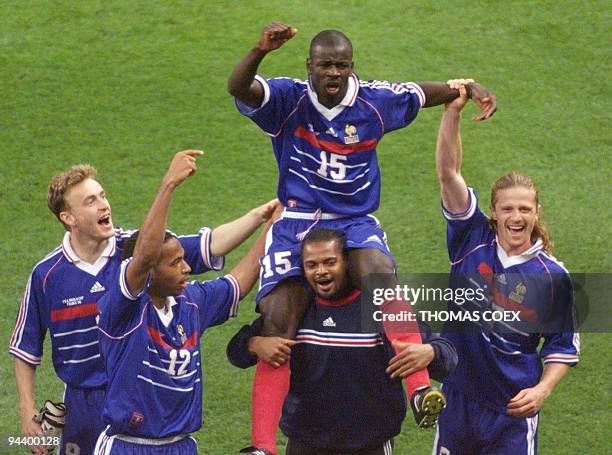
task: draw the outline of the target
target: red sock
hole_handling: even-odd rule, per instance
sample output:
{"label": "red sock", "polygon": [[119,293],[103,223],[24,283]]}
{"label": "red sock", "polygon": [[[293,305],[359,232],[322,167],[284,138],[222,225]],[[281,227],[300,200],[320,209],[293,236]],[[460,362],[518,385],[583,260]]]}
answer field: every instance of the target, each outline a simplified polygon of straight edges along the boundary
{"label": "red sock", "polygon": [[[383,323],[385,334],[389,341],[398,340],[404,342],[422,344],[422,340],[420,334],[420,330],[416,321],[391,321],[385,320]],[[430,386],[431,384],[427,369],[423,369],[413,373],[404,379],[408,400],[410,401],[416,390],[420,388]],[[412,313],[410,305],[406,302],[401,300],[394,300],[385,302],[382,309],[383,313],[387,315],[391,314],[396,315],[406,315],[406,311]],[[398,354],[401,350],[394,347],[395,354]]]}
{"label": "red sock", "polygon": [[282,410],[282,406],[289,389],[290,373],[289,362],[278,368],[274,368],[262,360],[258,360],[253,384],[252,399],[252,445],[270,451],[273,455],[277,455],[276,436]]}

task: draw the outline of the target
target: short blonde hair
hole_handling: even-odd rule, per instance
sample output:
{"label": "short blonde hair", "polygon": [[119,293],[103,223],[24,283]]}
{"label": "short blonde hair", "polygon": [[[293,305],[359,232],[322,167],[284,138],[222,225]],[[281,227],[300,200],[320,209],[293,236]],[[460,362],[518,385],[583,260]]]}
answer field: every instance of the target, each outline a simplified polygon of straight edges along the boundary
{"label": "short blonde hair", "polygon": [[[55,215],[62,224],[64,224],[60,218],[60,212],[67,210],[66,194],[71,188],[87,179],[94,179],[98,176],[95,168],[88,164],[73,165],[69,170],[55,175],[51,180],[48,188],[47,199],[47,203],[49,208]],[[64,225],[67,230],[68,228],[66,225]]]}

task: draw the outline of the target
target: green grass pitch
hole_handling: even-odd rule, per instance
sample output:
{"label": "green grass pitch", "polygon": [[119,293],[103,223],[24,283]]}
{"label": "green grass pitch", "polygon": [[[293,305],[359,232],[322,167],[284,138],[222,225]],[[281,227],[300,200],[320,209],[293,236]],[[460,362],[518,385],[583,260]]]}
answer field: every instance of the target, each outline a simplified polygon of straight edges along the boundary
{"label": "green grass pitch", "polygon": [[[284,21],[299,29],[299,35],[265,60],[260,71],[268,76],[304,77],[309,38],[324,28],[341,29],[354,41],[356,72],[361,78],[422,81],[472,76],[497,94],[500,111],[489,121],[477,124],[466,119],[477,110],[471,105],[463,122],[464,174],[468,183],[480,190],[481,203],[486,206],[491,181],[511,168],[530,173],[541,187],[544,216],[556,243],[555,255],[573,272],[610,272],[610,160],[610,9],[606,1],[445,1],[253,1],[249,2],[136,0],[132,1],[0,1],[0,233],[0,343],[5,353],[0,362],[0,453],[28,453],[6,448],[6,436],[19,434],[18,402],[8,345],[21,295],[32,266],[59,243],[63,229],[46,208],[46,185],[54,173],[80,161],[95,165],[112,204],[115,224],[126,227],[139,226],[173,152],[187,148],[205,149],[200,172],[178,191],[172,206],[169,226],[177,233],[194,232],[203,225],[220,224],[275,196],[276,168],[268,139],[247,119],[239,116],[226,89],[227,76],[270,20]],[[378,149],[383,178],[382,206],[377,214],[387,232],[400,272],[446,272],[448,265],[434,164],[434,148],[441,107],[424,110],[411,127],[388,135]],[[609,334],[583,334],[583,359],[545,403],[540,418],[540,452],[544,454],[609,453],[610,444],[610,382],[606,367],[611,338]],[[254,317],[252,294],[242,304],[239,318],[208,332],[204,338],[204,428],[196,434],[201,454],[229,454],[249,442],[251,371],[237,371],[225,359],[224,348],[232,333]],[[434,433],[418,431],[409,416],[396,443],[397,454],[429,454]],[[63,386],[52,371],[48,347],[37,377],[37,400],[62,397]],[[228,268],[247,250],[245,246],[229,257]]]}

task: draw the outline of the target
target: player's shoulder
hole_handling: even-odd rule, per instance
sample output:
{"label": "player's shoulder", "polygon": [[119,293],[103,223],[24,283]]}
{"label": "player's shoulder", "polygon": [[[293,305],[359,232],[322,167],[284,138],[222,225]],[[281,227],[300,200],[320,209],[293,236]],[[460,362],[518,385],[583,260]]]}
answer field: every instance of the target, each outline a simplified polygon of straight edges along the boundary
{"label": "player's shoulder", "polygon": [[289,90],[293,90],[297,92],[303,92],[307,90],[308,85],[307,81],[295,78],[285,77],[274,77],[266,80],[269,85],[274,88]]}
{"label": "player's shoulder", "polygon": [[118,246],[122,245],[125,241],[131,237],[137,230],[133,229],[124,229],[120,227],[114,227],[114,236]]}
{"label": "player's shoulder", "polygon": [[35,264],[32,270],[32,275],[34,276],[42,274],[45,275],[65,257],[62,245],[60,244]]}
{"label": "player's shoulder", "polygon": [[538,258],[549,272],[555,274],[568,275],[569,273],[568,269],[565,267],[564,263],[559,260],[551,254],[543,250],[538,253]]}

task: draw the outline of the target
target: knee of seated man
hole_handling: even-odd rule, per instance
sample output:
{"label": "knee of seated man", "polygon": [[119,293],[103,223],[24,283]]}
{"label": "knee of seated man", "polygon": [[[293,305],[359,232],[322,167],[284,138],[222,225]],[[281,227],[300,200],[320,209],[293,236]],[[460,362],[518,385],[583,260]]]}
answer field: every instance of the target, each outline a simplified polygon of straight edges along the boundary
{"label": "knee of seated man", "polygon": [[350,257],[351,265],[355,267],[358,272],[362,275],[374,273],[395,273],[393,262],[389,256],[379,250],[371,248],[366,248],[364,249],[356,249],[350,251]]}
{"label": "knee of seated man", "polygon": [[310,295],[300,282],[295,281],[284,286],[282,285],[276,288],[259,302],[259,310],[263,317],[262,336],[277,336],[285,338],[295,338],[298,326],[306,309],[310,299]]}

